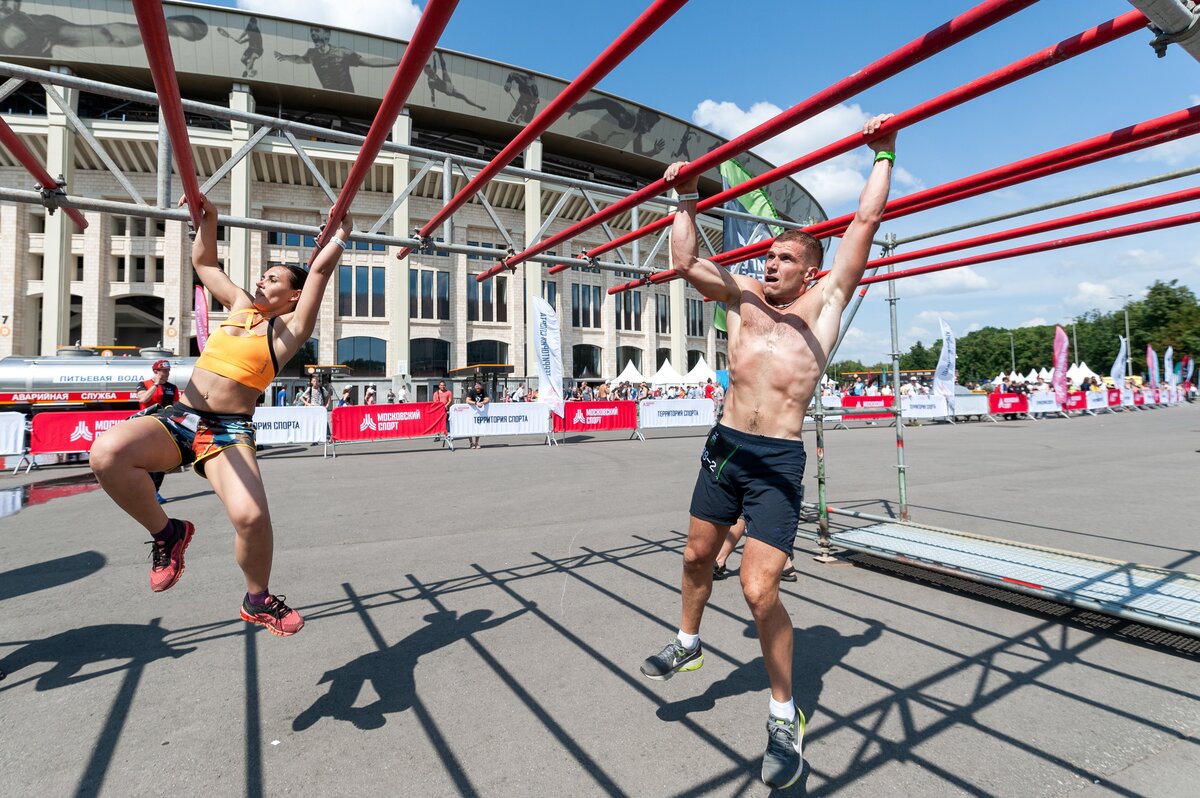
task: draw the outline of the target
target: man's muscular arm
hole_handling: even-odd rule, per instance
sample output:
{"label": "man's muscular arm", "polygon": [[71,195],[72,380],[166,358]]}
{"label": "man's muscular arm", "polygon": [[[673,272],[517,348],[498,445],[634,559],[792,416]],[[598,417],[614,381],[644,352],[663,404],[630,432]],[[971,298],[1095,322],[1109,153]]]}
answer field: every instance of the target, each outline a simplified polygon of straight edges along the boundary
{"label": "man's muscular arm", "polygon": [[[839,244],[830,273],[821,283],[824,308],[839,318],[864,273],[873,239],[880,225],[890,190],[892,161],[880,158],[873,163],[871,171],[862,193],[856,214]],[[874,153],[895,151],[896,132],[891,131],[871,140],[868,145]],[[863,128],[864,137],[876,136],[884,122],[891,118],[892,114],[883,114],[870,119]]]}
{"label": "man's muscular arm", "polygon": [[[740,294],[740,289],[735,279],[726,269],[711,261],[699,257],[696,224],[696,200],[680,201],[674,217],[671,235],[671,250],[674,269],[708,299],[729,303],[736,302]],[[682,195],[696,192],[699,177],[695,176],[677,186],[676,190]],[[686,162],[678,162],[670,165],[664,174],[664,179],[668,181],[674,180]]]}

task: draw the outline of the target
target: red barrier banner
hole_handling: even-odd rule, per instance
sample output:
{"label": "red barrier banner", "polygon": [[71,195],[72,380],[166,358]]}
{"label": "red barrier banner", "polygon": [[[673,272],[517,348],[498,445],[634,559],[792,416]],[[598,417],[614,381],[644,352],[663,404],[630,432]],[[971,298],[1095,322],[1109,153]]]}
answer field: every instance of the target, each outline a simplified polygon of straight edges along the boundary
{"label": "red barrier banner", "polygon": [[[841,400],[843,408],[889,408],[893,405],[893,396],[864,396],[842,395]],[[857,413],[845,416],[846,420],[858,419],[892,418],[892,413],[872,414]]]}
{"label": "red barrier banner", "polygon": [[130,417],[130,411],[99,411],[95,412],[43,412],[33,416],[30,447],[31,454],[67,452],[88,452],[96,438],[118,423]]}
{"label": "red barrier banner", "polygon": [[1120,389],[1107,389],[1107,403],[1109,407],[1120,406],[1122,402]]}
{"label": "red barrier banner", "polygon": [[1087,401],[1086,393],[1082,391],[1068,392],[1067,401],[1064,406],[1064,410],[1071,411],[1086,411],[1087,407]]}
{"label": "red barrier banner", "polygon": [[1139,390],[1134,391],[1134,406],[1143,406],[1146,402],[1146,396],[1145,391]]}
{"label": "red barrier banner", "polygon": [[104,391],[34,391],[12,392],[0,392],[0,404],[21,404],[74,403],[129,402],[137,402],[137,391],[121,390],[106,390]]}
{"label": "red barrier banner", "polygon": [[605,402],[566,402],[563,418],[552,414],[553,432],[580,432],[632,430],[638,428],[637,403],[632,401],[609,401]]}
{"label": "red barrier banner", "polygon": [[446,433],[446,409],[443,403],[427,402],[384,405],[351,405],[334,408],[332,412],[332,438],[335,442],[380,440],[437,435]]}
{"label": "red barrier banner", "polygon": [[[1005,394],[993,393],[988,396],[989,412],[994,414],[999,413],[1028,413],[1028,398],[1023,394]],[[1068,395],[1068,404],[1071,399]]]}

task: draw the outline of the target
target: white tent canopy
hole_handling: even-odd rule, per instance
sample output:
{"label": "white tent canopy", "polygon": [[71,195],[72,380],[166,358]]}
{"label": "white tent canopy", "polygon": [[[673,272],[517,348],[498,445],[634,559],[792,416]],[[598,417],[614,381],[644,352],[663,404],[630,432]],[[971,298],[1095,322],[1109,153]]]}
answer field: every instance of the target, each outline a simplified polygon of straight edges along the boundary
{"label": "white tent canopy", "polygon": [[1009,374],[1009,378],[1010,382],[1023,381],[1024,379],[1021,375],[1014,370],[1014,371]]}
{"label": "white tent canopy", "polygon": [[634,364],[632,360],[628,360],[624,369],[618,376],[609,381],[610,384],[619,384],[627,382],[633,385],[639,385],[646,380]]}
{"label": "white tent canopy", "polygon": [[652,385],[679,385],[684,382],[684,378],[673,367],[668,358],[649,381]]}
{"label": "white tent canopy", "polygon": [[1051,370],[1043,367],[1040,371],[1038,375],[1040,379],[1047,381],[1051,380],[1053,375]]}
{"label": "white tent canopy", "polygon": [[1073,382],[1078,383],[1082,378],[1078,364],[1073,364],[1066,370],[1066,377]]}
{"label": "white tent canopy", "polygon": [[1037,370],[1031,368],[1031,370],[1025,377],[1026,382],[1035,382],[1039,377]]}
{"label": "white tent canopy", "polygon": [[1001,383],[1006,379],[1006,376],[1002,371],[998,376],[994,378],[992,382],[997,385]]}
{"label": "white tent canopy", "polygon": [[703,356],[700,356],[696,364],[688,373],[683,376],[683,382],[686,384],[703,384],[708,380],[716,381],[716,374],[707,364]]}
{"label": "white tent canopy", "polygon": [[1085,362],[1081,362],[1078,369],[1078,374],[1081,379],[1092,378],[1096,378],[1099,376],[1089,368]]}

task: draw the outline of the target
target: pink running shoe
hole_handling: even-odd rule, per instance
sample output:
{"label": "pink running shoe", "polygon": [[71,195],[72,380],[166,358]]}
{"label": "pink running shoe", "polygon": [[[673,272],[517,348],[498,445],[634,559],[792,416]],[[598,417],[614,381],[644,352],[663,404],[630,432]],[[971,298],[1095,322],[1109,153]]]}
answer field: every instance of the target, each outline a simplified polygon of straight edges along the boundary
{"label": "pink running shoe", "polygon": [[265,626],[273,634],[279,636],[291,636],[304,627],[304,620],[298,612],[288,607],[285,602],[286,597],[282,595],[269,595],[265,604],[251,604],[248,595],[244,600],[239,615],[244,621]]}
{"label": "pink running shoe", "polygon": [[171,543],[160,543],[156,541],[148,541],[152,546],[151,558],[152,566],[149,576],[151,589],[155,592],[162,592],[174,586],[180,579],[184,571],[184,553],[194,534],[194,525],[187,521],[172,519],[178,532],[176,537]]}

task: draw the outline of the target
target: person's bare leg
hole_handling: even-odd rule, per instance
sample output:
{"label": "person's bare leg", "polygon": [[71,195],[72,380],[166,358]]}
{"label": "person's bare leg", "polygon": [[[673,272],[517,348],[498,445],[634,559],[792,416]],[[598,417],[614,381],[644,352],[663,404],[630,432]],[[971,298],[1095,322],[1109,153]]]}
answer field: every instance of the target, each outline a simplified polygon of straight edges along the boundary
{"label": "person's bare leg", "polygon": [[218,497],[222,502],[235,530],[235,557],[244,574],[248,593],[259,593],[268,591],[273,558],[273,533],[264,486],[253,449],[234,445],[204,462],[205,473]]}
{"label": "person's bare leg", "polygon": [[781,703],[787,702],[792,696],[793,629],[790,617],[779,599],[779,578],[787,556],[785,552],[754,538],[747,538],[741,562],[740,575],[744,596],[755,620],[770,684],[772,698]]}
{"label": "person's bare leg", "polygon": [[715,561],[715,566],[725,566],[728,559],[732,554],[745,531],[745,518],[739,518],[735,524],[731,527],[725,536],[725,539]]}
{"label": "person's bare leg", "polygon": [[115,503],[151,534],[157,533],[166,526],[168,518],[155,496],[155,491],[150,472],[166,472],[180,464],[179,451],[171,436],[159,422],[151,418],[142,417],[126,420],[111,428],[96,439],[89,456],[89,464],[99,483]]}
{"label": "person's bare leg", "polygon": [[688,538],[683,560],[682,591],[682,607],[680,629],[687,634],[698,634],[704,610],[712,591],[713,574],[712,567],[730,527],[691,517]]}

